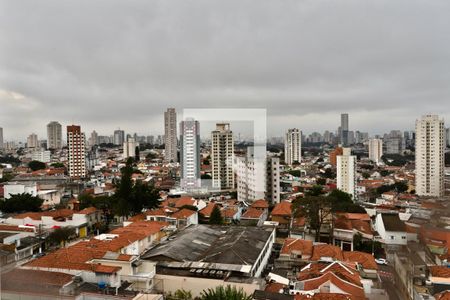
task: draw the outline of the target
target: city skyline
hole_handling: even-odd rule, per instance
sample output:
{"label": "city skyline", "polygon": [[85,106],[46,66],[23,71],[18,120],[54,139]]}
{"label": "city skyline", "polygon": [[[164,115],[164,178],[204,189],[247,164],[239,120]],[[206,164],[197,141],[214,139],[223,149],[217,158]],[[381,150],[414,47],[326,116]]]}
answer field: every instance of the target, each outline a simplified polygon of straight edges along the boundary
{"label": "city skyline", "polygon": [[[54,118],[65,124],[82,124],[86,131],[106,132],[118,126],[127,131],[163,133],[161,111],[171,106],[180,111],[184,108],[268,108],[269,136],[281,136],[286,128],[301,128],[303,132],[321,131],[337,128],[340,112],[350,113],[350,128],[379,134],[390,129],[411,130],[415,126],[411,120],[423,115],[439,113],[444,119],[450,119],[450,108],[441,105],[449,96],[450,43],[446,39],[446,30],[450,25],[446,12],[450,10],[450,3],[439,1],[432,4],[410,1],[378,1],[374,3],[351,1],[346,5],[321,1],[266,3],[254,6],[232,1],[220,3],[204,1],[188,4],[135,2],[124,6],[117,2],[93,5],[89,2],[68,2],[40,1],[38,5],[32,2],[2,1],[0,9],[1,64],[0,77],[0,119],[7,141],[18,136],[25,137]],[[410,16],[421,15],[421,22]],[[45,136],[42,128],[37,136]]]}

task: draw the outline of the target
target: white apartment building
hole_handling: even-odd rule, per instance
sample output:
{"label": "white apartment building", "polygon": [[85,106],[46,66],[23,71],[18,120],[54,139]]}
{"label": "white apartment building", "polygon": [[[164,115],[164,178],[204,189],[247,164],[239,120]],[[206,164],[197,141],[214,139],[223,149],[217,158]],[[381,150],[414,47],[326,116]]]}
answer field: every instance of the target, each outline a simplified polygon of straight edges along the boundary
{"label": "white apartment building", "polygon": [[178,162],[177,155],[177,116],[175,108],[168,108],[166,112],[164,112],[164,117],[165,133],[164,137],[165,149],[165,160],[168,162]]}
{"label": "white apartment building", "polygon": [[51,160],[51,151],[47,150],[34,150],[31,157],[33,161],[39,161],[45,163],[49,163]]}
{"label": "white apartment building", "polygon": [[416,178],[416,194],[422,196],[428,196],[439,197],[444,195],[444,150],[445,152],[444,120],[439,118],[437,115],[426,115],[416,121],[416,151],[415,156]]}
{"label": "white apartment building", "polygon": [[356,193],[355,194],[356,182],[356,178],[355,174],[356,170],[356,156],[351,155],[351,148],[343,148],[343,154],[337,156],[337,188],[342,191],[352,195],[353,199],[355,199]]}
{"label": "white apartment building", "polygon": [[36,134],[32,133],[27,138],[27,148],[39,148],[38,136]]}
{"label": "white apartment building", "polygon": [[181,163],[181,189],[186,190],[197,189],[201,187],[200,168],[200,133],[199,122],[192,119],[188,119],[180,123],[180,147],[181,151],[180,155]]}
{"label": "white apartment building", "polygon": [[67,126],[67,133],[68,155],[68,173],[71,178],[82,178],[86,177],[86,163],[85,140],[85,134],[81,132],[81,127],[76,125]]}
{"label": "white apartment building", "polygon": [[296,128],[292,129],[289,129],[285,135],[285,163],[288,165],[293,165],[294,161],[300,163],[301,161],[301,140],[302,134],[300,130]]}
{"label": "white apartment building", "polygon": [[50,149],[61,149],[62,147],[62,128],[61,124],[56,121],[51,121],[47,126],[47,148]]}
{"label": "white apartment building", "polygon": [[381,158],[383,154],[383,141],[380,139],[370,139],[369,142],[369,159],[378,164],[381,160]]}
{"label": "white apartment building", "polygon": [[246,156],[235,156],[235,167],[237,187],[238,201],[252,202],[256,200],[263,199],[277,203],[280,201],[280,167],[279,158],[274,157],[270,157],[266,159],[255,159],[253,155],[253,148],[249,147]]}
{"label": "white apartment building", "polygon": [[133,159],[136,155],[136,147],[139,147],[139,143],[134,140],[136,139],[132,138],[128,138],[128,140],[127,141],[123,143],[123,158],[126,159],[130,157],[133,157]]}
{"label": "white apartment building", "polygon": [[216,130],[212,131],[211,157],[212,177],[212,184],[213,188],[224,189],[234,189],[234,173],[233,169],[234,151],[234,142],[233,133],[230,129],[230,123],[218,123],[216,126]]}

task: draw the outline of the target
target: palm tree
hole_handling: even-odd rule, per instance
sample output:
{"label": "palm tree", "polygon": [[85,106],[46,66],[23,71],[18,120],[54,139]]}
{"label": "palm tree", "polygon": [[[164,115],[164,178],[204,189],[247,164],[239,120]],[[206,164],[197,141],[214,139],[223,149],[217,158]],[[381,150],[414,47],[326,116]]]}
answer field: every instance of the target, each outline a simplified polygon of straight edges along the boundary
{"label": "palm tree", "polygon": [[219,286],[214,289],[208,289],[201,292],[201,296],[200,299],[203,300],[251,300],[252,298],[253,297],[247,295],[243,290],[242,288],[239,288],[239,290],[234,286],[227,285],[226,287],[220,286]]}

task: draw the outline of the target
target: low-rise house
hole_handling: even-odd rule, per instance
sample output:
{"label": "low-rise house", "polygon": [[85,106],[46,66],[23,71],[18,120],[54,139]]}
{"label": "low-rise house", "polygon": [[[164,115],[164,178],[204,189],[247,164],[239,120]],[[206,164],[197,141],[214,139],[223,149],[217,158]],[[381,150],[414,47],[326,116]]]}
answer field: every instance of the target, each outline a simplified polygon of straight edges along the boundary
{"label": "low-rise house", "polygon": [[291,269],[297,266],[303,266],[306,262],[310,261],[312,255],[313,249],[313,242],[308,240],[292,238],[287,238],[284,242],[278,259],[275,262],[275,266],[278,268],[284,268]]}
{"label": "low-rise house", "polygon": [[84,282],[93,283],[97,285],[101,284],[117,290],[126,281],[132,284],[132,288],[139,290],[151,290],[153,286],[153,278],[155,274],[154,264],[146,262],[137,262],[138,257],[165,236],[164,230],[168,224],[165,223],[144,221],[129,224],[128,226],[116,229],[108,234],[103,234],[86,241],[81,241],[66,248],[63,248],[25,264],[22,268],[34,270],[58,272],[68,274],[79,277]]}
{"label": "low-rise house", "polygon": [[280,203],[276,204],[271,213],[271,220],[279,223],[279,229],[286,230],[288,230],[291,222],[292,215],[291,202],[285,201],[281,201]]}
{"label": "low-rise house", "polygon": [[242,225],[249,225],[262,226],[267,219],[267,213],[265,210],[261,210],[251,207],[241,216],[240,221]]}
{"label": "low-rise house", "polygon": [[373,240],[373,232],[371,227],[370,218],[367,214],[350,214],[341,214],[337,215],[334,219],[333,230],[333,244],[340,247],[343,250],[349,251],[353,251],[354,245],[354,236],[358,234],[364,239],[369,240]]}
{"label": "low-rise house", "polygon": [[47,230],[62,227],[71,227],[75,228],[77,236],[84,237],[88,234],[88,229],[92,227],[96,223],[100,222],[103,217],[102,211],[92,208],[87,208],[81,211],[76,211],[68,209],[62,209],[40,212],[29,212],[9,217],[6,221],[7,224],[33,226],[40,229]]}
{"label": "low-rise house", "polygon": [[379,234],[381,238],[383,243],[387,245],[407,245],[407,236],[406,227],[404,222],[400,220],[398,213],[378,213],[376,217],[376,222],[375,224],[376,230]]}

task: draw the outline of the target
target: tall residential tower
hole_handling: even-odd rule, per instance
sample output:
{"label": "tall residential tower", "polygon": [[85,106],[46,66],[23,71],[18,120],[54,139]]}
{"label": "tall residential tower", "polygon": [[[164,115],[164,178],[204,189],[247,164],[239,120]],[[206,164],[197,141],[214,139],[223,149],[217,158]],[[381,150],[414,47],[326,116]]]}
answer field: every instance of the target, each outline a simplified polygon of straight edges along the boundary
{"label": "tall residential tower", "polygon": [[50,149],[61,149],[62,147],[62,127],[60,123],[56,121],[51,121],[47,126],[47,148]]}
{"label": "tall residential tower", "polygon": [[289,129],[286,134],[285,137],[285,163],[288,165],[293,165],[295,162],[300,163],[301,161],[301,137],[302,135],[300,130],[296,128],[292,129]]}
{"label": "tall residential tower", "polygon": [[181,188],[184,190],[189,190],[201,188],[200,165],[200,133],[199,122],[192,119],[186,119],[180,123],[180,145],[181,153],[180,151],[181,169]]}
{"label": "tall residential tower", "polygon": [[177,116],[175,108],[168,108],[164,114],[165,136],[164,134],[165,152],[165,160],[168,162],[178,162],[177,155]]}
{"label": "tall residential tower", "polygon": [[212,187],[220,189],[234,189],[234,173],[233,169],[234,145],[233,133],[230,129],[230,123],[218,123],[216,126],[216,130],[212,131],[211,161],[212,171]]}
{"label": "tall residential tower", "polygon": [[85,138],[85,134],[81,132],[81,127],[76,125],[67,126],[67,134],[68,156],[68,173],[71,178],[82,178],[86,177],[86,165]]}
{"label": "tall residential tower", "polygon": [[445,148],[444,125],[444,120],[439,118],[437,115],[426,115],[416,121],[416,149],[415,156],[416,178],[416,194],[420,196],[426,196],[439,197],[444,195],[444,152]]}

